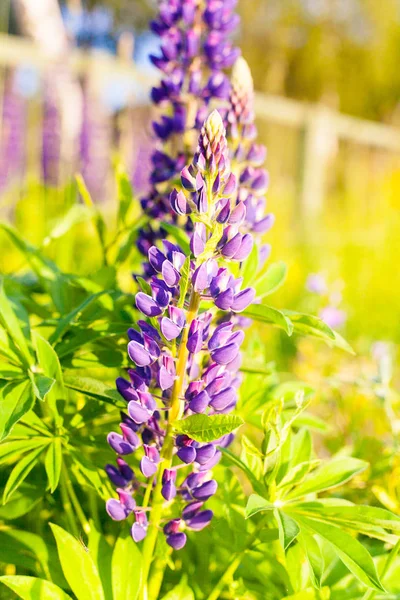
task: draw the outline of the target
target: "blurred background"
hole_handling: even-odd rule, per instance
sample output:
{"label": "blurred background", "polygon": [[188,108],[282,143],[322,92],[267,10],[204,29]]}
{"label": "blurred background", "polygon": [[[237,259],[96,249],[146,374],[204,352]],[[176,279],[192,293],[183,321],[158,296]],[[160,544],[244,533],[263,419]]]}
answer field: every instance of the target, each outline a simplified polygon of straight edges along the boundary
{"label": "blurred background", "polygon": [[[289,280],[274,298],[275,305],[315,312],[339,329],[362,356],[372,357],[376,346],[393,357],[400,338],[400,234],[400,1],[394,0],[239,0],[238,7],[242,20],[237,42],[253,71],[260,142],[267,144],[270,178],[269,203],[278,220],[272,232],[273,260],[284,260],[289,266]],[[137,195],[145,190],[151,144],[149,89],[158,74],[148,61],[148,54],[157,50],[158,40],[148,31],[147,24],[157,8],[154,0],[110,0],[106,2],[75,0],[59,3],[54,0],[0,0],[0,217],[15,222],[24,235],[37,244],[46,238],[54,216],[70,204],[75,172],[81,172],[94,201],[107,208],[115,196],[114,161],[124,162]],[[269,353],[286,367],[294,355],[308,350],[274,337]],[[72,260],[78,262],[82,272],[91,273],[97,257],[79,256],[79,241],[68,256],[57,257],[65,269],[72,268]],[[1,238],[0,271],[10,272],[19,266],[5,238]],[[310,365],[321,371],[322,354],[314,355]],[[86,235],[84,225],[76,223],[75,234]]]}

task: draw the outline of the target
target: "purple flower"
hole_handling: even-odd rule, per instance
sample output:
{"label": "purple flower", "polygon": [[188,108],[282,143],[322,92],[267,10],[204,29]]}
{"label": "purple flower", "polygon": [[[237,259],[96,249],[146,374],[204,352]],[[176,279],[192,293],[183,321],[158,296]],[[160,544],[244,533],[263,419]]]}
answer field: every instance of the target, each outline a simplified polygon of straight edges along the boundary
{"label": "purple flower", "polygon": [[157,465],[160,460],[160,456],[158,451],[156,447],[152,446],[144,445],[145,456],[141,460],[140,465],[140,469],[143,475],[147,478],[152,476],[156,473],[157,469]]}
{"label": "purple flower", "polygon": [[116,489],[119,496],[119,500],[115,499],[109,499],[106,503],[106,509],[110,517],[114,520],[118,521],[126,519],[132,512],[136,508],[136,503],[129,492],[127,492],[122,489]]}
{"label": "purple flower", "polygon": [[131,533],[132,537],[135,542],[139,542],[143,540],[146,536],[147,532],[148,524],[146,513],[143,511],[135,511],[135,518],[136,520],[131,529]]}

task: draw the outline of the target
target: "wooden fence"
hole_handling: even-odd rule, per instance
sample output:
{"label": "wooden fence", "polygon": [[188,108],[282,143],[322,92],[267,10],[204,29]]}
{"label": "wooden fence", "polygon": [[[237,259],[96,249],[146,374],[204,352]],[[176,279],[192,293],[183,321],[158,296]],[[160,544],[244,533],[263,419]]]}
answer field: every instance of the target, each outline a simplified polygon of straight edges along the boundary
{"label": "wooden fence", "polygon": [[[400,158],[400,130],[390,126],[360,119],[336,112],[322,105],[307,104],[281,97],[257,93],[255,99],[255,111],[258,119],[297,129],[301,134],[302,143],[301,154],[301,183],[299,197],[300,206],[310,218],[318,215],[323,205],[325,194],[327,169],[333,152],[340,140],[345,140],[367,147],[380,149]],[[138,70],[132,62],[105,54],[84,52],[74,49],[68,56],[69,67],[77,74],[89,73],[99,86],[110,77],[120,76],[136,81],[138,86],[147,91],[155,80]],[[15,67],[26,64],[45,70],[51,67],[51,61],[47,55],[30,41],[22,38],[0,34],[0,67]]]}

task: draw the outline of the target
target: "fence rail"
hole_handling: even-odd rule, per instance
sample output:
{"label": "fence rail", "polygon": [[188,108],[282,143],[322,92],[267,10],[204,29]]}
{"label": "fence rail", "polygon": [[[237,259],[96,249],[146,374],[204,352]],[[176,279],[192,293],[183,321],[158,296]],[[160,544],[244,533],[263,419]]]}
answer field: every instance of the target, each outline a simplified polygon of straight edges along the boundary
{"label": "fence rail", "polygon": [[[369,147],[400,155],[400,129],[387,125],[365,120],[339,113],[319,104],[309,104],[277,96],[257,93],[255,97],[255,111],[258,119],[298,129],[302,134],[302,163],[300,203],[309,216],[316,215],[320,210],[324,201],[326,175],[330,160],[339,140],[344,140]],[[133,62],[99,52],[89,53],[74,48],[66,58],[69,66],[76,74],[93,73],[98,82],[106,81],[108,77],[120,76],[133,79],[143,88],[148,89],[154,82],[153,78],[139,70]],[[0,67],[16,67],[23,64],[28,64],[44,70],[52,66],[52,62],[43,50],[27,39],[0,33]]]}

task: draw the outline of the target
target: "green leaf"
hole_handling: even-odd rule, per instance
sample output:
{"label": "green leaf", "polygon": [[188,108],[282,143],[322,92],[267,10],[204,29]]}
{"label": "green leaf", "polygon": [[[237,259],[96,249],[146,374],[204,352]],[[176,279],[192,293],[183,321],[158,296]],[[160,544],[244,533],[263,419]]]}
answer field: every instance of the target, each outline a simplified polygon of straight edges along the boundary
{"label": "green leaf", "polygon": [[26,337],[23,332],[19,321],[16,315],[11,303],[7,297],[4,290],[3,284],[0,285],[0,315],[4,326],[11,338],[17,346],[26,365],[29,366],[33,364],[33,357],[26,340]]}
{"label": "green leaf", "polygon": [[1,408],[0,415],[0,441],[6,438],[14,426],[34,405],[35,399],[32,393],[30,381],[28,380],[19,383],[10,382],[0,390],[0,404]]}
{"label": "green leaf", "polygon": [[349,457],[345,458],[336,458],[324,464],[304,481],[287,495],[286,499],[291,499],[301,497],[314,492],[318,493],[345,483],[357,474],[363,471],[369,466],[365,461]]}
{"label": "green leaf", "polygon": [[187,234],[184,229],[175,225],[170,223],[162,222],[160,226],[170,235],[173,237],[184,253],[186,255],[190,254],[190,247],[189,238]]}
{"label": "green leaf", "polygon": [[228,449],[223,447],[219,447],[220,450],[225,457],[233,464],[243,471],[246,475],[253,488],[254,491],[258,491],[262,492],[264,488],[261,482],[258,481],[254,474],[242,460]]}
{"label": "green leaf", "polygon": [[190,587],[188,586],[186,577],[185,576],[177,586],[176,586],[169,592],[164,596],[163,596],[161,600],[195,600],[194,594]]}
{"label": "green leaf", "polygon": [[45,445],[30,452],[21,459],[12,470],[5,486],[3,494],[3,503],[4,505],[21,484],[38,462],[39,456],[43,452]]}
{"label": "green leaf", "polygon": [[292,486],[297,483],[301,482],[308,473],[310,471],[320,464],[320,462],[317,458],[316,460],[303,462],[298,464],[290,469],[279,483],[278,488],[281,489],[285,487]]}
{"label": "green leaf", "polygon": [[109,403],[114,406],[122,408],[126,407],[126,403],[122,399],[118,392],[112,387],[99,380],[93,378],[87,377],[74,376],[67,371],[64,375],[64,380],[66,387],[67,387],[83,394],[89,397]]}
{"label": "green leaf", "polygon": [[37,486],[32,485],[24,481],[13,495],[11,500],[4,506],[0,506],[0,519],[7,520],[14,520],[24,515],[32,510],[42,499],[44,492],[45,491]]}
{"label": "green leaf", "polygon": [[296,538],[302,547],[306,555],[309,566],[310,578],[314,586],[319,590],[321,586],[321,581],[324,571],[324,559],[319,545],[317,541],[313,536],[303,529]]}
{"label": "green leaf", "polygon": [[25,377],[23,370],[19,367],[18,367],[6,362],[0,361],[0,380],[12,380],[14,381]]}
{"label": "green leaf", "polygon": [[57,545],[59,557],[64,575],[73,592],[79,600],[104,600],[104,595],[99,574],[96,566],[87,548],[70,534],[57,525],[50,523]]}
{"label": "green leaf", "polygon": [[113,600],[111,570],[112,554],[113,550],[104,537],[96,528],[92,521],[89,534],[88,543],[89,551],[95,563],[100,576],[105,597],[105,600]]}
{"label": "green leaf", "polygon": [[51,241],[62,237],[76,225],[87,221],[93,217],[94,211],[92,207],[89,207],[82,204],[73,204],[66,213],[62,214],[52,225],[52,229],[51,230],[43,242],[43,246],[47,246]]}
{"label": "green leaf", "polygon": [[329,521],[342,527],[354,529],[361,532],[367,532],[369,526],[380,529],[391,531],[400,536],[400,517],[389,511],[382,508],[363,505],[355,505],[349,502],[345,501],[338,502],[338,499],[319,499],[319,500],[308,502],[300,502],[292,505],[292,510],[297,511],[309,517],[325,521]]}
{"label": "green leaf", "polygon": [[78,471],[74,471],[75,475],[80,478],[82,485],[86,485],[95,489],[103,499],[105,496],[105,492],[99,472],[95,465],[85,457],[81,450],[71,449],[70,451],[70,455],[74,462],[74,466]]}
{"label": "green leaf", "polygon": [[281,261],[271,264],[268,268],[265,273],[258,278],[254,286],[256,291],[256,295],[258,298],[262,298],[273,293],[283,285],[285,281],[287,273],[287,265]]}
{"label": "green leaf", "polygon": [[95,205],[94,204],[93,200],[84,180],[84,179],[80,173],[75,174],[75,180],[77,185],[78,191],[86,207],[91,208]]}
{"label": "green leaf", "polygon": [[36,332],[33,332],[33,339],[39,365],[42,369],[45,375],[55,380],[55,384],[52,390],[52,395],[54,395],[55,399],[64,397],[65,392],[62,372],[60,362],[56,352],[47,340]]}
{"label": "green leaf", "polygon": [[293,330],[293,325],[288,317],[282,312],[272,307],[260,304],[251,304],[246,310],[241,313],[241,315],[252,319],[259,322],[280,327],[291,337]]}
{"label": "green leaf", "polygon": [[368,552],[360,542],[346,532],[335,526],[310,519],[302,516],[303,517],[296,517],[302,527],[303,525],[329,542],[334,547],[337,554],[340,559],[353,574],[363,583],[369,587],[381,591],[385,591],[380,581],[372,558]]}
{"label": "green leaf", "polygon": [[294,326],[294,333],[314,337],[325,341],[328,345],[342,349],[354,355],[355,353],[348,343],[337,333],[330,328],[323,320],[315,316],[288,310],[283,310],[284,314],[290,319]]}
{"label": "green leaf", "polygon": [[243,281],[242,285],[243,289],[251,285],[255,278],[257,274],[259,262],[259,250],[257,244],[253,244],[252,250],[250,254],[246,260],[242,263],[243,267],[241,271],[241,276],[243,277]]}
{"label": "green leaf", "polygon": [[312,438],[309,430],[305,428],[301,428],[296,434],[293,439],[293,445],[291,461],[291,466],[295,466],[302,463],[307,462],[311,460],[312,450]]}
{"label": "green leaf", "polygon": [[136,280],[138,283],[140,287],[142,292],[151,296],[152,294],[152,289],[150,285],[146,280],[139,276],[136,276]]}
{"label": "green leaf", "polygon": [[50,259],[46,258],[33,246],[24,240],[16,230],[10,226],[0,222],[0,228],[6,232],[12,240],[15,245],[25,257],[33,270],[42,280],[55,281],[61,276],[61,274],[57,266]]}
{"label": "green leaf", "polygon": [[125,223],[126,216],[130,207],[131,207],[133,199],[132,187],[125,169],[123,165],[120,162],[116,167],[117,192],[118,202],[118,223]]}
{"label": "green leaf", "polygon": [[243,424],[243,420],[239,416],[230,414],[224,414],[208,416],[203,414],[194,414],[182,420],[174,422],[174,428],[178,433],[185,434],[196,441],[203,442],[208,442],[216,440],[225,435],[232,432]]}
{"label": "green leaf", "polygon": [[53,345],[63,336],[70,326],[75,319],[86,309],[96,301],[102,296],[109,293],[107,290],[104,290],[91,295],[84,300],[81,304],[76,307],[68,314],[64,317],[59,320],[56,328],[49,338],[50,345]]}
{"label": "green leaf", "polygon": [[137,545],[132,539],[131,535],[127,531],[122,533],[117,540],[114,549],[112,559],[112,580],[113,598],[127,598],[134,600],[138,597],[141,583],[142,573],[142,557]]}
{"label": "green leaf", "polygon": [[149,220],[147,216],[143,215],[135,221],[135,223],[131,224],[129,228],[129,233],[123,243],[119,247],[117,255],[115,259],[115,265],[118,265],[122,263],[127,260],[131,252],[135,247],[135,241],[138,235],[138,231],[148,224]]}
{"label": "green leaf", "polygon": [[71,597],[65,593],[62,589],[51,582],[36,577],[24,576],[1,576],[0,581],[14,591],[18,596],[24,600],[71,600]]}
{"label": "green leaf", "polygon": [[32,449],[38,448],[49,443],[49,438],[43,437],[36,437],[32,438],[18,440],[6,441],[0,445],[0,463],[12,460],[24,453]]}
{"label": "green leaf", "polygon": [[245,511],[245,518],[247,519],[260,512],[268,511],[276,509],[275,505],[257,494],[251,494],[248,500]]}
{"label": "green leaf", "polygon": [[33,394],[35,395],[35,397],[41,401],[44,401],[47,395],[51,390],[55,382],[55,379],[36,373],[29,372],[29,376],[31,381]]}
{"label": "green leaf", "polygon": [[51,579],[54,583],[63,587],[67,587],[67,582],[63,576],[59,565],[55,543],[44,540],[42,536],[28,531],[9,528],[0,531],[0,561],[6,564],[13,564],[24,569],[28,569],[37,575]]}
{"label": "green leaf", "polygon": [[52,494],[57,487],[59,482],[61,472],[62,460],[62,453],[61,438],[54,438],[47,451],[45,459],[45,466],[46,472],[49,482],[50,487],[50,491]]}
{"label": "green leaf", "polygon": [[178,304],[178,307],[182,308],[185,300],[188,288],[190,272],[190,256],[188,256],[185,261],[182,267],[180,272],[181,276],[179,283],[180,292]]}
{"label": "green leaf", "polygon": [[275,509],[274,515],[278,524],[279,532],[279,539],[282,546],[285,551],[298,535],[300,531],[300,528],[295,520],[285,513],[279,510]]}

